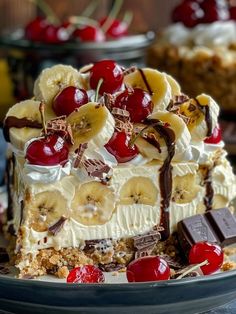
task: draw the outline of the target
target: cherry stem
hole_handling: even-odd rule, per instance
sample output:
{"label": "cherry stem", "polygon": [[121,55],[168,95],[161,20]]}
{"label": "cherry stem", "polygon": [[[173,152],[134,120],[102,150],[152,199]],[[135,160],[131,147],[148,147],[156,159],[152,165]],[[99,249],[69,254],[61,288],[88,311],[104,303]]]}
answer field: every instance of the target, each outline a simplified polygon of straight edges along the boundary
{"label": "cherry stem", "polygon": [[98,100],[99,95],[99,91],[104,80],[103,79],[102,77],[101,80],[100,78],[96,89],[95,98],[95,102],[99,101]]}
{"label": "cherry stem", "polygon": [[204,261],[198,264],[194,265],[185,272],[176,278],[177,279],[181,279],[188,274],[197,269],[200,267],[201,267],[208,264],[209,263],[208,260],[204,260]]}
{"label": "cherry stem", "polygon": [[43,132],[44,130],[45,135],[47,135],[47,131],[45,117],[45,105],[41,102],[39,106],[39,109],[41,117],[43,128]]}
{"label": "cherry stem", "polygon": [[129,27],[133,19],[133,12],[129,11],[126,11],[123,19],[123,22],[126,23],[127,27]]}
{"label": "cherry stem", "polygon": [[73,24],[80,25],[87,25],[96,26],[96,27],[98,26],[98,22],[95,20],[87,17],[81,16],[72,16],[69,18],[69,22]]}
{"label": "cherry stem", "polygon": [[88,6],[84,9],[80,15],[86,17],[88,17],[92,15],[96,9],[98,5],[99,1],[98,0],[94,0],[90,2]]}
{"label": "cherry stem", "polygon": [[48,21],[52,23],[53,24],[60,24],[60,22],[59,18],[55,15],[53,10],[52,9],[46,2],[47,1],[41,0],[28,0],[31,2],[35,4],[45,15]]}
{"label": "cherry stem", "polygon": [[105,33],[106,33],[108,29],[109,29],[113,22],[113,20],[118,14],[123,4],[123,0],[115,0],[114,4],[105,22],[102,27],[101,27],[104,32]]}

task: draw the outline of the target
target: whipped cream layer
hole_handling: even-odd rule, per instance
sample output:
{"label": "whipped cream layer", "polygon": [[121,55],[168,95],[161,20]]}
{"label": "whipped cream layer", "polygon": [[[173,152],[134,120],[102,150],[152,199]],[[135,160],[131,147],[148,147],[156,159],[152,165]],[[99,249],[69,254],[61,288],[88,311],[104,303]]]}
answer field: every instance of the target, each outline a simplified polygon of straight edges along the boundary
{"label": "whipped cream layer", "polygon": [[[64,211],[67,220],[58,234],[54,235],[47,231],[40,232],[36,231],[30,226],[29,221],[30,212],[26,208],[24,224],[21,226],[24,236],[22,239],[22,253],[31,253],[36,254],[39,249],[54,247],[58,248],[67,247],[78,247],[83,248],[85,240],[111,238],[115,240],[125,237],[130,237],[147,232],[160,223],[161,203],[159,178],[161,163],[153,161],[144,166],[120,166],[114,167],[112,177],[109,188],[114,191],[116,199],[116,205],[110,219],[103,224],[89,225],[82,224],[75,219],[71,209],[77,186],[81,183],[76,176],[68,176],[59,181],[49,184],[30,184],[30,190],[31,200],[39,193],[47,191],[58,191],[66,200],[66,207]],[[198,164],[193,162],[186,163],[173,163],[172,175],[174,183],[180,176],[183,183],[182,190],[187,200],[175,201],[175,190],[173,189],[173,197],[170,202],[169,211],[170,231],[172,232],[176,229],[176,225],[178,221],[184,218],[195,214],[204,210],[203,200],[206,194],[206,190],[201,181],[201,175]],[[213,200],[214,208],[221,206],[227,206],[232,198],[236,195],[236,182],[231,170],[230,164],[225,160],[214,167],[212,174],[212,183],[216,197]],[[145,204],[119,204],[122,187],[135,177],[148,178],[153,184],[157,192],[157,197],[153,206]],[[16,229],[19,225],[20,215],[16,215],[14,223]],[[193,198],[188,199],[188,196],[195,187],[196,192]],[[20,212],[16,197],[14,201],[16,212]],[[143,184],[143,192],[146,193],[146,188]],[[127,188],[132,192],[132,185]]]}
{"label": "whipped cream layer", "polygon": [[217,21],[210,24],[200,24],[192,28],[187,28],[181,23],[172,24],[164,30],[162,36],[163,40],[169,43],[180,46],[185,45],[190,45],[212,47],[228,46],[231,44],[236,42],[236,23],[233,21]]}

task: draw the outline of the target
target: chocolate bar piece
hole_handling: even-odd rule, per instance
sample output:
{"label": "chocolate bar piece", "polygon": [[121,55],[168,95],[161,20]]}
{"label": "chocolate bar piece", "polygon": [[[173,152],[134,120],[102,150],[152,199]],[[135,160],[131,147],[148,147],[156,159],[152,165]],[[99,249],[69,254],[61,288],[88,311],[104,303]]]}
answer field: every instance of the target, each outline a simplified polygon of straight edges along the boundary
{"label": "chocolate bar piece", "polygon": [[212,243],[217,243],[223,247],[236,242],[236,219],[234,215],[230,212],[228,208],[223,208],[219,209],[214,209],[209,211],[202,215],[195,215],[182,220],[177,224],[178,238],[179,242],[185,254],[187,255],[192,245],[198,242],[206,241]]}
{"label": "chocolate bar piece", "polygon": [[236,219],[234,215],[227,209],[226,211],[226,208],[221,208],[223,209],[209,211],[205,214],[213,229],[217,235],[220,243],[222,247],[232,244],[236,242]]}

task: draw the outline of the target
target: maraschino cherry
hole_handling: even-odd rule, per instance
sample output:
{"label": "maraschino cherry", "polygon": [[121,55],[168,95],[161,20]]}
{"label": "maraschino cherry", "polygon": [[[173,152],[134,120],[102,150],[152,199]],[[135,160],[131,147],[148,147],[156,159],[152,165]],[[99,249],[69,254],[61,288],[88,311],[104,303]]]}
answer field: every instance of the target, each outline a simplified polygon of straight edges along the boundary
{"label": "maraschino cherry", "polygon": [[25,38],[31,41],[37,41],[39,42],[43,40],[43,32],[48,25],[48,24],[47,20],[42,17],[38,16],[33,20],[28,23],[25,28]]}
{"label": "maraschino cherry", "polygon": [[[121,21],[117,19],[112,19],[110,25],[106,31],[106,35],[113,38],[119,38],[124,36],[128,34],[128,25],[125,21]],[[100,20],[100,26],[102,27],[107,21],[108,17],[105,17]]]}
{"label": "maraschino cherry", "polygon": [[69,148],[67,144],[63,138],[55,133],[51,134],[48,134],[47,131],[44,112],[44,106],[41,102],[39,109],[42,121],[44,133],[44,137],[41,137],[32,141],[28,146],[26,150],[26,158],[29,164],[45,166],[49,166],[60,165],[64,166],[68,159],[69,152]]}
{"label": "maraschino cherry", "polygon": [[101,283],[105,281],[105,278],[102,271],[98,268],[92,265],[84,265],[86,266],[77,267],[71,270],[67,278],[67,283]]}
{"label": "maraschino cherry", "polygon": [[154,106],[151,98],[149,94],[143,90],[139,88],[136,88],[132,89],[127,89],[118,95],[115,100],[114,107],[116,107],[127,110],[130,114],[130,120],[133,122],[138,123],[144,121],[147,116],[152,113],[153,108]]}
{"label": "maraschino cherry", "polygon": [[191,248],[189,255],[189,263],[192,264],[198,264],[202,263],[201,269],[204,275],[208,275],[218,270],[219,270],[223,263],[224,256],[222,248],[219,245],[206,242],[199,242],[194,245]]}
{"label": "maraschino cherry", "polygon": [[70,32],[69,34],[68,29],[60,25],[59,26],[51,24],[49,24],[49,25],[45,27],[42,33],[43,39],[42,39],[44,43],[53,44],[57,44],[61,43],[66,42],[68,41],[70,37]]}
{"label": "maraschino cherry", "polygon": [[57,116],[65,115],[67,116],[71,113],[76,109],[87,103],[88,103],[88,96],[85,90],[72,86],[68,86],[58,93],[53,100],[52,107]]}
{"label": "maraschino cherry", "polygon": [[102,30],[102,29],[97,26],[91,25],[87,25],[80,28],[75,29],[75,30],[72,35],[73,38],[79,38],[81,41],[86,42],[104,42],[106,38]]}
{"label": "maraschino cherry", "polygon": [[108,152],[112,154],[116,159],[119,163],[124,163],[129,161],[136,157],[138,153],[138,149],[135,145],[131,147],[129,145],[129,141],[130,139],[128,135],[123,131],[119,132],[120,131],[115,131],[112,137],[109,141],[105,146]]}
{"label": "maraschino cherry", "polygon": [[102,79],[103,80],[99,91],[100,95],[103,95],[103,93],[108,93],[112,94],[120,89],[122,85],[124,76],[123,72],[120,66],[117,64],[112,60],[103,60],[94,64],[90,72],[90,85],[92,89],[96,89],[100,80]]}
{"label": "maraschino cherry", "polygon": [[229,12],[228,5],[225,0],[203,0],[200,5],[203,10],[204,14],[203,17],[200,22],[203,23],[210,23],[221,20],[227,20],[229,17]]}
{"label": "maraschino cherry", "polygon": [[213,131],[212,135],[204,140],[205,143],[210,144],[216,144],[220,143],[222,139],[222,135],[221,130],[219,126],[220,125],[216,126],[213,130]]}
{"label": "maraschino cherry", "polygon": [[35,140],[31,142],[27,148],[26,154],[26,158],[30,164],[45,166],[62,165],[66,163],[68,159],[69,149],[67,144],[64,139],[56,134],[52,134]]}
{"label": "maraschino cherry", "polygon": [[172,14],[172,18],[173,22],[181,22],[187,27],[192,27],[196,26],[199,22],[199,19],[203,17],[204,13],[200,6],[198,2],[194,1],[184,1],[176,7],[175,8]]}
{"label": "maraschino cherry", "polygon": [[167,262],[161,257],[159,256],[145,256],[147,257],[142,257],[135,260],[130,263],[127,267],[126,273],[127,279],[130,282],[144,282],[151,281],[168,280],[170,277],[170,269]]}

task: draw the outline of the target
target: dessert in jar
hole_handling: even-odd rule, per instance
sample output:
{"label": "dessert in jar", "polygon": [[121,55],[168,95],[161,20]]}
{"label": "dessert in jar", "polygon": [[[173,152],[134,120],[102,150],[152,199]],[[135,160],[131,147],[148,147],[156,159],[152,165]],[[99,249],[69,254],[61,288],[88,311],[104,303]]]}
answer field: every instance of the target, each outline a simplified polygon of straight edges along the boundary
{"label": "dessert in jar", "polygon": [[179,5],[172,11],[172,24],[164,29],[163,32],[158,35],[156,43],[149,49],[147,59],[148,65],[171,74],[177,79],[185,93],[193,97],[200,93],[204,92],[212,96],[219,104],[224,112],[236,112],[235,104],[236,96],[235,86],[236,78],[236,65],[235,61],[236,51],[236,7],[234,1],[214,0],[194,1],[180,1]]}
{"label": "dessert in jar", "polygon": [[[103,60],[78,70],[66,65],[56,65],[41,72],[34,85],[34,97],[16,104],[8,110],[4,123],[4,133],[9,145],[8,172],[8,196],[9,200],[5,233],[11,240],[10,252],[21,277],[30,278],[48,273],[63,277],[67,276],[70,269],[79,265],[91,270],[92,265],[104,271],[118,270],[130,265],[129,272],[133,271],[133,261],[141,256],[158,255],[163,247],[175,247],[173,235],[180,220],[227,206],[236,195],[236,183],[232,169],[227,159],[218,124],[219,106],[211,97],[203,93],[192,99],[182,93],[180,86],[171,76],[150,68],[124,68],[111,60]],[[152,263],[159,266],[165,264],[161,258]],[[75,274],[71,272],[68,281],[73,281]],[[163,275],[163,279],[168,277],[168,269]]]}

